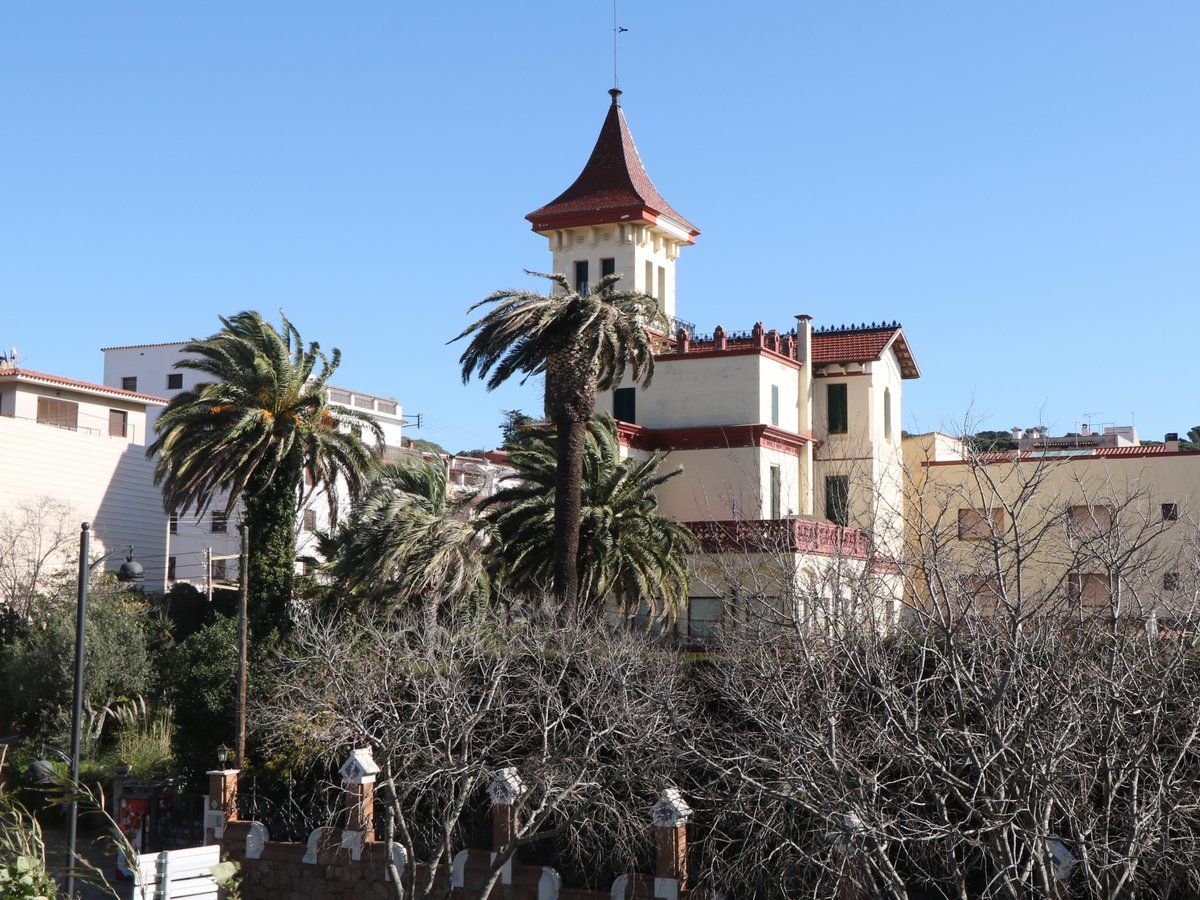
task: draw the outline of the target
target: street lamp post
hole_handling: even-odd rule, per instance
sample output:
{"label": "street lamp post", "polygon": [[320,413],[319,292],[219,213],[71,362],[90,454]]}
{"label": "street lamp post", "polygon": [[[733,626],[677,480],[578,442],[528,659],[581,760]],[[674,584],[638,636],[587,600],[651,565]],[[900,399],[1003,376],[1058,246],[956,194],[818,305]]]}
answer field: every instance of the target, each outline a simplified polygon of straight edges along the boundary
{"label": "street lamp post", "polygon": [[[69,805],[67,845],[66,896],[74,897],[78,813],[77,788],[79,778],[84,672],[85,628],[89,577],[92,566],[89,562],[90,544],[90,523],[84,521],[81,525],[78,581],[72,725],[70,764],[70,779],[73,798]],[[125,562],[120,568],[116,578],[124,583],[139,583],[144,577],[144,569],[133,559],[133,548],[129,547]]]}

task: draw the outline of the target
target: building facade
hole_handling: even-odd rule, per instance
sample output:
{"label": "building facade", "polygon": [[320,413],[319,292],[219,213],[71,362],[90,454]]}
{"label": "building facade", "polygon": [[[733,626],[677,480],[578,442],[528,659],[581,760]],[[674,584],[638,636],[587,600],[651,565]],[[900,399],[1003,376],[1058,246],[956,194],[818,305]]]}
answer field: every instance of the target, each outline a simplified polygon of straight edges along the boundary
{"label": "building facade", "polygon": [[[36,569],[45,575],[74,579],[69,560],[77,558],[79,527],[84,520],[90,523],[92,561],[101,569],[115,572],[125,560],[124,550],[132,546],[145,571],[145,585],[156,590],[165,580],[167,561],[165,542],[167,519],[153,481],[153,464],[144,457],[150,422],[167,403],[162,397],[20,368],[0,360],[0,505],[0,527],[4,533],[5,566],[24,566],[27,572],[36,557],[49,554]],[[71,532],[64,545],[61,534],[65,527]]]}
{"label": "building facade", "polygon": [[597,411],[615,416],[628,455],[665,451],[684,471],[659,489],[660,512],[689,524],[700,539],[688,605],[676,627],[684,636],[703,637],[718,624],[756,614],[781,620],[818,616],[844,592],[844,580],[875,577],[873,612],[892,619],[902,595],[894,559],[903,545],[903,486],[900,429],[903,382],[920,374],[898,323],[816,328],[807,314],[769,329],[762,321],[737,334],[719,325],[703,337],[677,315],[675,266],[684,247],[692,246],[700,232],[662,198],[645,171],[620,104],[621,91],[612,90],[610,107],[583,171],[567,190],[527,216],[535,232],[547,238],[555,270],[583,291],[600,275],[622,274],[622,285],[654,296],[671,325],[658,339],[654,378],[647,389],[627,383],[598,398]]}
{"label": "building facade", "polygon": [[[201,516],[192,510],[178,511],[166,521],[165,542],[167,549],[166,585],[182,580],[202,589],[212,582],[231,586],[238,577],[240,538],[236,525],[239,518],[237,511],[226,517],[223,501],[217,498]],[[151,386],[169,401],[183,391],[191,390],[204,380],[204,373],[179,366],[189,341],[104,348],[104,384],[130,390]],[[403,410],[397,399],[329,385],[330,402],[369,415],[379,427],[384,438],[379,449],[384,458],[403,453]],[[297,514],[297,571],[305,571],[304,559],[316,556],[316,532],[331,530],[334,509],[346,510],[349,499],[341,486],[335,505],[323,490],[305,490]],[[152,410],[146,425],[153,441],[153,427],[166,402]]]}

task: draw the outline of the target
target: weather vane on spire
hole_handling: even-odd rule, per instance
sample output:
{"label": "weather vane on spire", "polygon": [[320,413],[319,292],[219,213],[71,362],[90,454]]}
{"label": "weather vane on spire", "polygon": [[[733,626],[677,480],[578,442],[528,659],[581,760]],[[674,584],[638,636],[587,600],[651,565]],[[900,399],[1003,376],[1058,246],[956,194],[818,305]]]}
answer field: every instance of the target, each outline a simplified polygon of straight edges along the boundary
{"label": "weather vane on spire", "polygon": [[617,0],[613,0],[613,65],[614,89],[619,89],[618,74],[618,36],[620,33],[627,32],[627,28],[619,26],[617,18]]}

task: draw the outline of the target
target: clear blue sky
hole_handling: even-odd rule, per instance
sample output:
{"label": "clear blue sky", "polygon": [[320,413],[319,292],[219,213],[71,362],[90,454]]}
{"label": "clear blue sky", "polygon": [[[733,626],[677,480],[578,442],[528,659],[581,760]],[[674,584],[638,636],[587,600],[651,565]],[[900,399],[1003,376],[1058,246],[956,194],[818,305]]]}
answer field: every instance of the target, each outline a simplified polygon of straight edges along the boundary
{"label": "clear blue sky", "polygon": [[[821,324],[900,319],[924,376],[904,390],[906,429],[954,428],[970,410],[977,429],[1043,423],[1064,432],[1085,412],[1098,424],[1135,422],[1145,438],[1200,423],[1195,373],[1200,284],[1200,4],[1185,2],[846,3],[624,3],[620,81],[626,113],[648,170],[666,199],[704,232],[680,260],[678,314],[702,329],[789,326],[798,312]],[[345,354],[337,383],[396,397],[427,423],[419,433],[454,450],[495,445],[502,408],[541,409],[537,387],[496,391],[461,385],[452,338],[466,324],[465,307],[497,288],[528,285],[521,270],[547,268],[550,254],[522,217],[569,185],[587,157],[610,100],[612,7],[608,0],[424,3],[370,2],[7,3],[0,8],[0,343],[18,346],[23,366],[99,381],[103,346],[208,336],[222,313],[283,308],[305,335]]]}

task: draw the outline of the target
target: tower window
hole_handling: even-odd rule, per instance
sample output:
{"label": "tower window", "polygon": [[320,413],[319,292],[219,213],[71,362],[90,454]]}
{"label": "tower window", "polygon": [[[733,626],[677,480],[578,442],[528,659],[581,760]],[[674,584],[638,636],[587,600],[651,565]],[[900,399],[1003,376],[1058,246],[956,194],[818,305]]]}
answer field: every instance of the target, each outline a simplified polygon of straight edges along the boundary
{"label": "tower window", "polygon": [[826,518],[830,521],[844,527],[848,525],[849,517],[849,476],[843,475],[825,477],[825,506]]}
{"label": "tower window", "polygon": [[586,293],[589,289],[589,265],[587,260],[575,261],[575,290],[580,293]]}
{"label": "tower window", "polygon": [[827,388],[827,424],[828,432],[832,434],[844,434],[848,432],[848,389],[846,384],[829,384]]}
{"label": "tower window", "polygon": [[890,388],[885,388],[883,396],[883,420],[884,436],[885,440],[890,441],[892,437],[891,406],[891,399]]}
{"label": "tower window", "polygon": [[1179,517],[1179,509],[1175,502],[1161,504],[1161,513],[1163,521],[1177,521]]}
{"label": "tower window", "polygon": [[613,417],[624,422],[632,424],[636,423],[636,388],[620,388],[613,391]]}
{"label": "tower window", "polygon": [[771,399],[770,422],[771,426],[779,426],[780,418],[780,390],[778,385],[771,385]]}
{"label": "tower window", "polygon": [[644,292],[650,296],[654,297],[654,267],[652,262],[648,260],[645,263]]}
{"label": "tower window", "polygon": [[658,280],[656,297],[660,300],[665,300],[667,291],[666,290],[666,271],[664,267],[660,266],[657,269]]}
{"label": "tower window", "polygon": [[769,519],[779,519],[781,516],[781,470],[779,466],[775,465],[771,465],[769,469]]}

